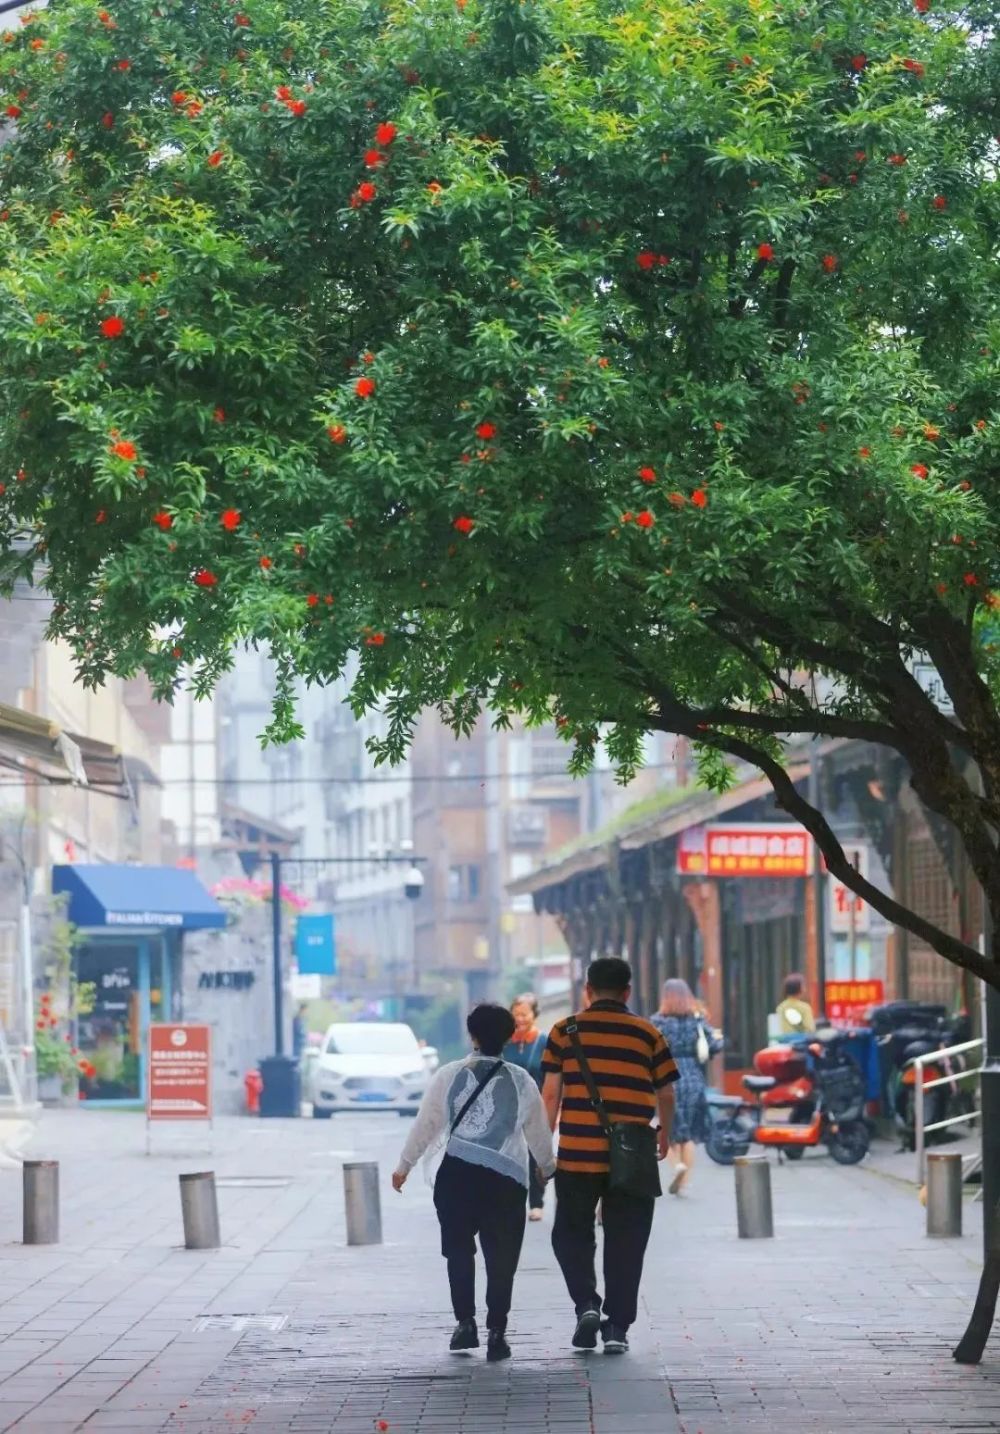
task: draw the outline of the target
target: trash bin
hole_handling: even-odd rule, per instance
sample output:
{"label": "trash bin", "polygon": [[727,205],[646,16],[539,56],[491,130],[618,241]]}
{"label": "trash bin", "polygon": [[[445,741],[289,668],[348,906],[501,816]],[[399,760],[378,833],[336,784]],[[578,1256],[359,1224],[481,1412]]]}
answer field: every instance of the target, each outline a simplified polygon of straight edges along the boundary
{"label": "trash bin", "polygon": [[298,1062],[292,1057],[275,1055],[263,1059],[258,1063],[263,1084],[260,1096],[259,1112],[261,1117],[299,1117],[301,1113],[301,1082]]}

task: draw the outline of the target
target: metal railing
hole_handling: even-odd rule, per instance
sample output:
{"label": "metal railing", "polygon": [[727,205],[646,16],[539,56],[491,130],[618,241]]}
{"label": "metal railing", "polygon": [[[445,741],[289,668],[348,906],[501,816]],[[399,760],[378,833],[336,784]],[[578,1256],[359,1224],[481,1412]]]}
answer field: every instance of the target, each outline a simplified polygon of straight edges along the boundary
{"label": "metal railing", "polygon": [[962,1080],[979,1078],[982,1067],[972,1066],[960,1071],[955,1071],[930,1081],[924,1081],[924,1067],[931,1063],[939,1063],[966,1052],[984,1050],[984,1039],[978,1038],[915,1057],[911,1061],[916,1073],[914,1092],[915,1145],[918,1183],[924,1185],[926,1170],[926,1136],[930,1133],[961,1123],[969,1124],[980,1118],[981,1112],[977,1109],[928,1124],[925,1121],[924,1097],[926,1092],[945,1085],[952,1085]]}

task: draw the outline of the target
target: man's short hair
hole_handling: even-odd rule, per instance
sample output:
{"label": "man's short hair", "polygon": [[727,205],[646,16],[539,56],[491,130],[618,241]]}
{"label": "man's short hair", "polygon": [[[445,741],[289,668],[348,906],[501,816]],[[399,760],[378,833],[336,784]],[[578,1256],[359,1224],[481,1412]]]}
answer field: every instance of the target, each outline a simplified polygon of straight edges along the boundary
{"label": "man's short hair", "polygon": [[628,962],[619,958],[605,957],[593,961],[588,968],[587,981],[594,991],[615,994],[622,994],[632,984],[632,971]]}
{"label": "man's short hair", "polygon": [[491,1056],[499,1056],[504,1046],[511,1038],[515,1029],[514,1019],[510,1011],[504,1006],[494,1003],[481,1003],[473,1008],[467,1019],[467,1029],[470,1035],[477,1043],[482,1054]]}

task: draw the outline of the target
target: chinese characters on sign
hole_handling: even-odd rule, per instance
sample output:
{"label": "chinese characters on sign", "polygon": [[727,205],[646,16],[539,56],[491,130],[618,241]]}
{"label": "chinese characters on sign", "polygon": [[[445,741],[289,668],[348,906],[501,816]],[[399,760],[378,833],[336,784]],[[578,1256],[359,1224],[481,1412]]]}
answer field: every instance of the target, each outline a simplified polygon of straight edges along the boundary
{"label": "chinese characters on sign", "polygon": [[918,685],[925,694],[944,715],[954,716],[954,706],[950,696],[945,689],[940,675],[932,663],[924,658],[916,658],[910,664],[910,670]]}
{"label": "chinese characters on sign", "polygon": [[742,825],[719,824],[695,829],[682,833],[678,849],[678,872],[691,875],[750,877],[806,877],[811,869],[812,842],[804,829],[793,824],[759,823]]}
{"label": "chinese characters on sign", "polygon": [[825,1002],[827,1015],[831,1021],[852,1025],[860,1025],[869,1007],[881,1004],[884,999],[884,989],[882,980],[869,979],[854,981],[829,981],[825,983]]}
{"label": "chinese characters on sign", "polygon": [[[829,908],[829,930],[834,934],[868,933],[870,925],[871,909],[863,899],[850,891],[843,883],[828,874]],[[869,879],[870,849],[866,842],[843,842],[843,850],[848,860],[863,879]]]}
{"label": "chinese characters on sign", "polygon": [[149,1027],[147,1119],[211,1119],[211,1052],[210,1029],[207,1025],[154,1024]]}

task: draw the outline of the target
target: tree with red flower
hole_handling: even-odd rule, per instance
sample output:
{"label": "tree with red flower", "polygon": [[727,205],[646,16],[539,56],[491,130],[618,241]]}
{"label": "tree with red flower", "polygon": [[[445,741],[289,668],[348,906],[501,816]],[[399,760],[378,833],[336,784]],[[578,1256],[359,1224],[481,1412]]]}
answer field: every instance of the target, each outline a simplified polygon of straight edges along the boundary
{"label": "tree with red flower", "polygon": [[242,516],[239,510],[231,508],[227,508],[222,513],[220,517],[220,523],[224,530],[228,532],[235,532],[241,524],[242,520]]}
{"label": "tree with red flower", "polygon": [[356,382],[354,386],[355,393],[359,398],[364,399],[370,398],[376,391],[377,385],[375,380],[366,376],[362,376]]}
{"label": "tree with red flower", "polygon": [[101,321],[99,328],[102,336],[108,339],[116,339],[122,336],[125,331],[125,323],[123,319],[118,316],[112,316]]}

